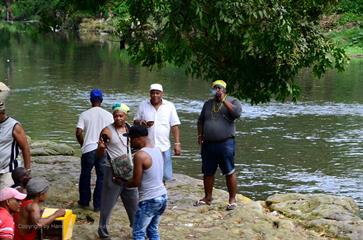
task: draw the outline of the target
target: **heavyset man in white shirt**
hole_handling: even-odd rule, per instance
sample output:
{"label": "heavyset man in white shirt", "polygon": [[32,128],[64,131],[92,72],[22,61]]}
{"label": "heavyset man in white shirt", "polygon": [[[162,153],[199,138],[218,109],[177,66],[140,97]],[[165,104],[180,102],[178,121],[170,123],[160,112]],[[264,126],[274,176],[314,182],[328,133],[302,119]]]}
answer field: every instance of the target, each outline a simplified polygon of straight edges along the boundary
{"label": "heavyset man in white shirt", "polygon": [[96,180],[96,184],[93,195],[93,206],[95,211],[99,211],[101,202],[101,193],[103,181],[103,168],[105,157],[99,158],[96,153],[101,130],[105,127],[113,123],[113,117],[111,113],[101,108],[101,104],[103,100],[102,91],[98,89],[93,89],[90,94],[90,99],[92,106],[91,108],[81,113],[76,129],[76,137],[81,147],[82,154],[81,159],[81,172],[79,182],[79,199],[78,204],[82,207],[88,207],[91,197],[91,189],[90,185],[91,177],[91,170],[95,167],[97,179]]}
{"label": "heavyset man in white shirt", "polygon": [[150,100],[146,100],[141,103],[134,118],[134,124],[145,125],[148,129],[148,136],[152,144],[160,149],[162,153],[164,161],[164,181],[170,181],[173,179],[173,175],[171,153],[171,144],[169,139],[170,131],[171,130],[174,140],[174,155],[181,155],[180,131],[179,129],[180,121],[173,103],[164,99],[163,98],[163,88],[161,84],[151,84],[150,89]]}

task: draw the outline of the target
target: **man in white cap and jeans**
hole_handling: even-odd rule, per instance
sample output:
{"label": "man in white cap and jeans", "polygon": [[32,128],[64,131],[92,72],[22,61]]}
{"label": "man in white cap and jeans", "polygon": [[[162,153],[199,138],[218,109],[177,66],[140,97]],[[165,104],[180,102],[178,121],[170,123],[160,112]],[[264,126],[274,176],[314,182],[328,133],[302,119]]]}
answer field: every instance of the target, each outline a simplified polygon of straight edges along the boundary
{"label": "man in white cap and jeans", "polygon": [[15,189],[8,187],[6,187],[0,190],[0,239],[13,239],[14,237],[14,231],[15,225],[12,214],[16,213],[14,212],[19,212],[21,200],[25,199],[26,195],[26,194],[21,193]]}
{"label": "man in white cap and jeans", "polygon": [[171,129],[174,140],[174,155],[181,155],[180,131],[179,129],[180,121],[173,103],[162,98],[164,94],[162,84],[155,83],[150,85],[150,100],[143,101],[139,106],[134,119],[134,125],[145,125],[148,129],[148,136],[154,146],[159,148],[162,153],[164,161],[164,181],[169,181],[173,180],[173,175],[171,153],[171,144],[169,138]]}

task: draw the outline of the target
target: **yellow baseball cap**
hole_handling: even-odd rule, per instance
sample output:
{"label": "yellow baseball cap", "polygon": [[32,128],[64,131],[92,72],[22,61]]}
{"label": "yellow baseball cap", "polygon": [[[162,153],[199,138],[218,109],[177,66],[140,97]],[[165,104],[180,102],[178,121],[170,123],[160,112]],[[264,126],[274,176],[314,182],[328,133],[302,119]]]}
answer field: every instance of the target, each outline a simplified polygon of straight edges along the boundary
{"label": "yellow baseball cap", "polygon": [[223,86],[221,87],[226,88],[227,85],[225,81],[221,80],[217,80],[212,83],[212,87],[215,87],[216,85]]}

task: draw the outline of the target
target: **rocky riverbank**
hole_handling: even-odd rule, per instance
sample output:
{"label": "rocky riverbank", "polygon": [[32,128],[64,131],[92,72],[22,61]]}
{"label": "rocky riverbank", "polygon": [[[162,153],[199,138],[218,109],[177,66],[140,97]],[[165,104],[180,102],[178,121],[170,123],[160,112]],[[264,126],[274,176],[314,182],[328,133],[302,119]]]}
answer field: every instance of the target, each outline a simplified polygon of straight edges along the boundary
{"label": "rocky riverbank", "polygon": [[[167,184],[169,200],[168,208],[162,218],[160,225],[161,239],[280,239],[363,239],[363,222],[359,215],[359,210],[356,204],[351,198],[334,196],[322,194],[284,194],[271,196],[265,201],[254,201],[238,194],[238,207],[232,211],[225,210],[228,193],[222,190],[214,189],[214,203],[210,206],[193,207],[193,202],[203,196],[202,181],[183,175],[175,174],[176,181]],[[33,176],[45,176],[51,183],[49,197],[45,205],[51,207],[62,207],[72,209],[77,215],[77,220],[73,233],[73,239],[97,239],[97,229],[99,214],[94,212],[90,209],[81,209],[77,207],[78,193],[78,178],[80,170],[80,157],[57,155],[59,156],[33,156]],[[131,239],[131,229],[128,225],[126,213],[120,201],[114,209],[109,228],[112,239]]]}

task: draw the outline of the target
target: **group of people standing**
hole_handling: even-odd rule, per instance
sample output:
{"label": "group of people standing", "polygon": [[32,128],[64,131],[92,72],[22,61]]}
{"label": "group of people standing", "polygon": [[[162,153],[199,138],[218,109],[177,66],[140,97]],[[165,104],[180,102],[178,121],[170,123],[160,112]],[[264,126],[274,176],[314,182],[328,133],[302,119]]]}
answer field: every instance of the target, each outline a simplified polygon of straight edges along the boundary
{"label": "group of people standing", "polygon": [[[164,94],[163,86],[156,83],[149,86],[150,99],[141,102],[134,117],[131,126],[127,121],[130,108],[120,101],[112,105],[112,114],[102,108],[103,95],[101,90],[93,89],[90,94],[90,100],[92,107],[80,114],[76,129],[76,137],[81,147],[81,172],[79,182],[79,196],[78,205],[83,208],[89,206],[92,198],[93,210],[100,213],[98,232],[99,237],[105,239],[109,238],[108,226],[112,210],[120,196],[127,213],[132,230],[133,239],[159,239],[158,224],[167,204],[167,191],[164,183],[173,180],[172,155],[172,148],[175,155],[180,155],[182,150],[180,139],[180,121],[175,107],[173,103],[163,98]],[[195,202],[193,206],[210,205],[213,199],[212,194],[214,183],[214,176],[218,167],[225,176],[229,195],[229,199],[225,210],[232,210],[237,207],[236,196],[237,185],[234,165],[235,143],[235,120],[239,118],[242,110],[241,103],[236,99],[227,95],[227,84],[222,79],[212,82],[213,97],[204,103],[203,107],[198,119],[198,142],[201,146],[202,168],[205,196]],[[119,181],[114,176],[110,160],[122,155],[127,154],[131,151],[129,145],[133,150],[133,173],[131,179]],[[0,158],[0,183],[7,181],[6,175],[15,169],[13,157]],[[21,145],[23,138],[13,134],[14,139],[19,145],[23,153],[25,169],[30,169],[30,150]],[[91,172],[94,167],[96,172],[96,184],[92,197],[91,183]],[[0,126],[2,130],[6,118],[1,115],[2,110],[0,104]],[[170,140],[170,132],[173,137],[173,144]],[[0,142],[0,152],[2,147],[4,143]],[[0,220],[0,235],[1,233],[1,218]],[[0,211],[2,205],[0,200]]]}
{"label": "group of people standing", "polygon": [[[158,226],[160,218],[166,207],[167,197],[164,182],[173,180],[170,136],[170,131],[174,138],[174,155],[181,155],[180,131],[179,127],[180,121],[173,103],[163,99],[163,87],[159,84],[151,84],[149,91],[150,99],[142,102],[139,107],[133,120],[133,127],[127,122],[129,109],[125,103],[117,102],[112,106],[112,114],[100,107],[103,100],[101,89],[93,89],[90,94],[91,108],[81,113],[76,130],[76,137],[82,148],[81,167],[81,172],[79,184],[79,191],[80,197],[78,204],[82,207],[88,207],[91,200],[91,189],[90,184],[92,167],[96,169],[96,186],[93,193],[93,205],[94,211],[100,211],[98,234],[100,238],[109,238],[109,233],[107,228],[112,210],[120,196],[129,218],[130,225],[133,229],[133,239],[144,239],[146,234],[150,239],[159,239]],[[109,160],[128,153],[128,143],[134,149],[138,150],[133,156],[133,178],[128,181],[117,181],[113,175],[113,171]]]}
{"label": "group of people standing", "polygon": [[[109,238],[109,233],[107,228],[112,210],[120,196],[129,218],[130,225],[133,229],[133,239],[144,239],[146,235],[151,239],[159,239],[158,226],[160,218],[166,207],[167,197],[164,181],[173,181],[171,151],[172,145],[169,138],[171,132],[174,139],[174,155],[181,155],[180,128],[180,121],[175,107],[173,103],[163,98],[164,93],[162,85],[156,83],[150,85],[149,92],[151,98],[140,103],[133,120],[133,126],[129,125],[127,121],[130,108],[126,104],[118,102],[112,106],[112,121],[111,114],[101,108],[102,98],[102,92],[98,89],[92,90],[90,96],[92,107],[81,114],[77,126],[76,134],[78,141],[82,147],[81,173],[79,187],[80,199],[78,204],[82,207],[87,207],[91,199],[90,179],[93,166],[95,167],[97,176],[96,185],[93,195],[93,206],[95,211],[100,210],[100,216],[98,232],[100,238]],[[227,95],[226,89],[227,85],[222,79],[212,82],[213,98],[205,102],[199,117],[197,126],[198,132],[198,142],[201,146],[202,168],[205,196],[195,202],[193,206],[210,205],[213,199],[212,194],[215,173],[218,167],[226,177],[229,199],[225,210],[232,210],[237,207],[236,196],[237,185],[234,165],[235,143],[235,120],[239,118],[242,110],[241,103],[236,99]],[[138,150],[133,158],[134,167],[133,178],[128,181],[115,181],[112,169],[108,160],[127,153],[129,140],[131,143],[131,147]],[[104,171],[100,170],[104,165]]]}

